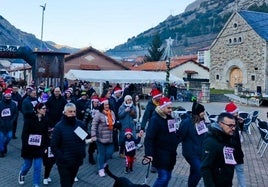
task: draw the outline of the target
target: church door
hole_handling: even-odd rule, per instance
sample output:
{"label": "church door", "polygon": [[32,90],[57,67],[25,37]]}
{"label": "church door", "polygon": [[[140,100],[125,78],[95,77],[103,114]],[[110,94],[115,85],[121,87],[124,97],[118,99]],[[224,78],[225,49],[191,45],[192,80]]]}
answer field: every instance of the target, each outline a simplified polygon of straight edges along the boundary
{"label": "church door", "polygon": [[231,70],[230,75],[230,80],[229,78],[230,82],[230,87],[233,88],[235,87],[235,84],[240,83],[242,83],[243,77],[243,75],[241,69],[237,68],[235,68]]}

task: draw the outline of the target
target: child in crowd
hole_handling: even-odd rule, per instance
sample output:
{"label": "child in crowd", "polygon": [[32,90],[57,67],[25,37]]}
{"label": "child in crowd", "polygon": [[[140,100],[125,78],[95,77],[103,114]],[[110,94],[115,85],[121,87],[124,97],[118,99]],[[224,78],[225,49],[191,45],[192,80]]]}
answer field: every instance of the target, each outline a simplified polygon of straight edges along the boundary
{"label": "child in crowd", "polygon": [[125,154],[126,166],[125,173],[132,172],[133,172],[133,165],[135,157],[136,151],[136,144],[137,144],[141,141],[142,133],[142,132],[138,134],[138,138],[135,138],[132,133],[132,129],[128,128],[125,131],[125,138],[122,144],[124,144],[121,146],[125,146]]}

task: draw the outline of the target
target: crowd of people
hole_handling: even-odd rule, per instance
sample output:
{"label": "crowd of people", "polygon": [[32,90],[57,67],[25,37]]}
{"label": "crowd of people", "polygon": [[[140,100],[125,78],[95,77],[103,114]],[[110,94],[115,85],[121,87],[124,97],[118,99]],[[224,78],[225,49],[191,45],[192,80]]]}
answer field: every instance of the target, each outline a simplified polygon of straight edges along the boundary
{"label": "crowd of people", "polygon": [[[216,122],[210,122],[206,117],[205,107],[194,99],[191,111],[181,116],[181,121],[179,125],[172,113],[172,98],[164,96],[159,89],[152,87],[151,96],[142,115],[142,111],[138,93],[130,95],[122,89],[119,85],[106,87],[99,96],[89,84],[75,85],[65,85],[64,91],[59,87],[45,87],[44,82],[39,85],[27,87],[24,95],[19,94],[17,86],[12,85],[4,90],[0,90],[2,97],[0,104],[0,157],[5,157],[8,152],[8,143],[13,139],[17,138],[16,130],[19,111],[23,114],[23,128],[21,136],[21,156],[23,160],[18,179],[19,184],[25,184],[25,177],[32,166],[34,174],[32,182],[35,187],[39,187],[42,180],[45,186],[52,182],[50,172],[54,164],[57,165],[61,186],[67,187],[72,186],[77,179],[78,168],[82,165],[87,151],[88,155],[88,162],[93,165],[98,164],[98,176],[105,177],[105,167],[115,152],[125,160],[125,174],[130,173],[134,171],[135,150],[140,146],[141,140],[145,135],[144,150],[145,160],[152,163],[151,172],[159,174],[153,185],[155,187],[167,187],[171,178],[173,169],[176,163],[177,149],[178,145],[182,143],[182,154],[190,166],[190,171],[188,181],[188,187],[197,187],[202,177],[206,186],[232,186],[234,171],[236,171],[240,187],[245,187],[245,179],[243,167],[243,153],[241,145],[241,131],[243,127],[243,120],[238,117],[238,107],[233,103],[227,103],[223,113],[219,114]],[[42,164],[45,172],[42,178]],[[85,150],[88,143],[88,151]],[[140,129],[136,127],[140,124]]]}

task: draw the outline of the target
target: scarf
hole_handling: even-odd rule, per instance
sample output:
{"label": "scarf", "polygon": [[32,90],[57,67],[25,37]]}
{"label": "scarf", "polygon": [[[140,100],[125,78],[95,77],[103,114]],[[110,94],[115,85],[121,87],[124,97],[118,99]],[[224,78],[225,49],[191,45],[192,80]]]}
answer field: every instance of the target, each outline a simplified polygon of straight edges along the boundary
{"label": "scarf", "polygon": [[110,130],[113,130],[113,126],[114,122],[113,116],[111,110],[106,110],[108,111],[105,110],[103,111],[104,113],[107,117],[107,124]]}

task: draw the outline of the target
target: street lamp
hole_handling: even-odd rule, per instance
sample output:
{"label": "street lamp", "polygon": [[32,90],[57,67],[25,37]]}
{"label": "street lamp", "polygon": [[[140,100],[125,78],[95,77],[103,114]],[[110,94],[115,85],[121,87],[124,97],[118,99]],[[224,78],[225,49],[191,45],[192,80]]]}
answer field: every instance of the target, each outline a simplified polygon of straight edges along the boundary
{"label": "street lamp", "polygon": [[44,12],[46,8],[46,2],[44,5],[40,5],[40,6],[42,9],[42,18],[41,33],[41,43],[40,50],[43,50],[43,32],[44,18]]}
{"label": "street lamp", "polygon": [[168,96],[169,94],[169,84],[170,70],[170,59],[172,58],[168,57],[168,59],[166,61],[166,68],[167,66],[166,75],[166,84],[164,92],[165,96]]}

